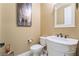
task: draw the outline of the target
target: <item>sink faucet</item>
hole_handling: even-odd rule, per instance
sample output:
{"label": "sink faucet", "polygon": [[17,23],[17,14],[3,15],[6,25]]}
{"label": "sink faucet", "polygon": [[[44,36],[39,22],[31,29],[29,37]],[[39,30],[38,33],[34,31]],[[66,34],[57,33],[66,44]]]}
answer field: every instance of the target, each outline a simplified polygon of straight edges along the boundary
{"label": "sink faucet", "polygon": [[55,34],[57,35],[58,38],[59,36],[59,34]]}
{"label": "sink faucet", "polygon": [[68,38],[69,35],[66,35],[63,37]]}
{"label": "sink faucet", "polygon": [[70,35],[65,35],[64,37],[62,33],[56,34],[58,36],[56,37],[61,37],[68,38],[69,36]]}
{"label": "sink faucet", "polygon": [[57,34],[57,37],[60,37],[58,36],[63,37],[63,35],[64,34],[61,33]]}
{"label": "sink faucet", "polygon": [[63,34],[62,33],[58,34],[61,36],[59,37],[63,37]]}

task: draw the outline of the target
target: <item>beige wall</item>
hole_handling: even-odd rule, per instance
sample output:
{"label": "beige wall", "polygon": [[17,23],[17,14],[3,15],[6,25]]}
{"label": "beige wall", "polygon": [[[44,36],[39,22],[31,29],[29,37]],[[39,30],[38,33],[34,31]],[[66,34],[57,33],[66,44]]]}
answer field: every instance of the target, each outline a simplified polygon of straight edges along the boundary
{"label": "beige wall", "polygon": [[21,53],[22,53],[29,50],[29,45],[27,40],[30,39],[32,39],[33,40],[32,44],[39,42],[40,32],[40,4],[34,4],[36,3],[32,4],[32,27],[17,27],[16,24],[16,4],[10,4],[6,3],[8,4],[2,4],[2,39],[4,39],[6,43],[7,44],[11,44],[11,51],[12,49],[15,53],[15,55]]}
{"label": "beige wall", "polygon": [[71,37],[74,38],[79,39],[79,11],[77,9],[76,12],[76,20],[75,18],[76,23],[76,27],[72,28],[54,28],[54,11],[55,13],[53,4],[41,4],[41,35],[45,36],[46,35],[55,35],[59,33],[63,33],[63,35],[67,34],[66,35],[68,34],[70,38]]}
{"label": "beige wall", "polygon": [[2,15],[1,17],[2,10],[1,9],[2,7],[0,3],[0,41],[2,41],[2,36],[1,33],[2,35],[1,29],[2,31],[1,25],[2,25],[1,21],[2,23]]}
{"label": "beige wall", "polygon": [[[2,11],[1,8],[2,10],[2,5],[0,3],[0,42],[2,42],[3,41],[2,36],[2,30],[1,32],[2,28],[2,16],[1,15]],[[0,48],[0,56],[1,54],[2,56],[1,52],[2,54],[4,50],[4,47]]]}

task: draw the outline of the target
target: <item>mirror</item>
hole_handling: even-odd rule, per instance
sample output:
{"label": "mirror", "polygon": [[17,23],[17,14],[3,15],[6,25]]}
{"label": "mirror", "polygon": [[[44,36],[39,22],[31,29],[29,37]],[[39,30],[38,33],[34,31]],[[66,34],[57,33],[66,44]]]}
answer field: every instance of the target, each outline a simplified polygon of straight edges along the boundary
{"label": "mirror", "polygon": [[63,3],[65,4],[56,4],[55,7],[55,27],[75,27],[75,4],[67,3]]}

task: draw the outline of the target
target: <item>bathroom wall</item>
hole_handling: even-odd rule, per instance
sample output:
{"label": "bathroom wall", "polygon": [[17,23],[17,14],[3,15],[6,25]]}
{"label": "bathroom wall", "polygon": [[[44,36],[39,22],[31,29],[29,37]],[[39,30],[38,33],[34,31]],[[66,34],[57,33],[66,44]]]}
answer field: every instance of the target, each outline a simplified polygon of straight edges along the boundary
{"label": "bathroom wall", "polygon": [[[74,29],[73,27],[67,28],[55,28],[54,25],[54,11],[55,13],[54,9],[54,5],[50,3],[51,4],[41,4],[41,35],[45,35],[43,36],[48,35],[55,35],[59,33],[63,33],[64,36],[66,34],[67,35],[68,33],[69,37],[73,37],[74,38],[79,39],[79,10],[76,10],[76,15],[75,22],[76,20],[75,24],[76,22]],[[61,14],[60,13],[60,15],[61,15]]]}
{"label": "bathroom wall", "polygon": [[2,41],[2,34],[1,36],[2,32],[1,29],[2,31],[2,26],[1,28],[2,24],[2,15],[1,17],[2,9],[1,11],[2,7],[2,4],[0,4],[0,41]]}
{"label": "bathroom wall", "polygon": [[11,50],[13,50],[15,54],[15,55],[25,52],[29,50],[30,44],[28,44],[28,39],[32,39],[32,41],[33,41],[31,45],[39,42],[40,32],[40,4],[35,4],[37,3],[32,4],[32,26],[30,27],[18,27],[16,24],[16,4],[12,3],[11,4],[9,3],[5,3],[7,4],[2,4],[2,39],[4,39],[6,43],[6,44],[10,44],[11,46]]}
{"label": "bathroom wall", "polygon": [[[1,21],[2,23],[2,15],[1,17],[2,10],[1,9],[2,7],[0,3],[0,42],[3,42],[2,35],[1,36],[2,32],[1,30],[2,30],[1,24],[2,25]],[[1,53],[3,53],[3,51],[4,47],[0,48],[0,50],[0,55],[3,55]]]}

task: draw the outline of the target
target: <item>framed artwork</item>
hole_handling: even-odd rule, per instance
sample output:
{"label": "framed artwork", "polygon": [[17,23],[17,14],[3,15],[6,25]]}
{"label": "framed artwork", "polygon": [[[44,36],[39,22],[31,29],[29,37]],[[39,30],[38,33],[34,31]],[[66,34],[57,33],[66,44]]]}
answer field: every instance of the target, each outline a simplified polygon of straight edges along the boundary
{"label": "framed artwork", "polygon": [[22,27],[31,27],[32,25],[32,3],[17,3],[17,26]]}

